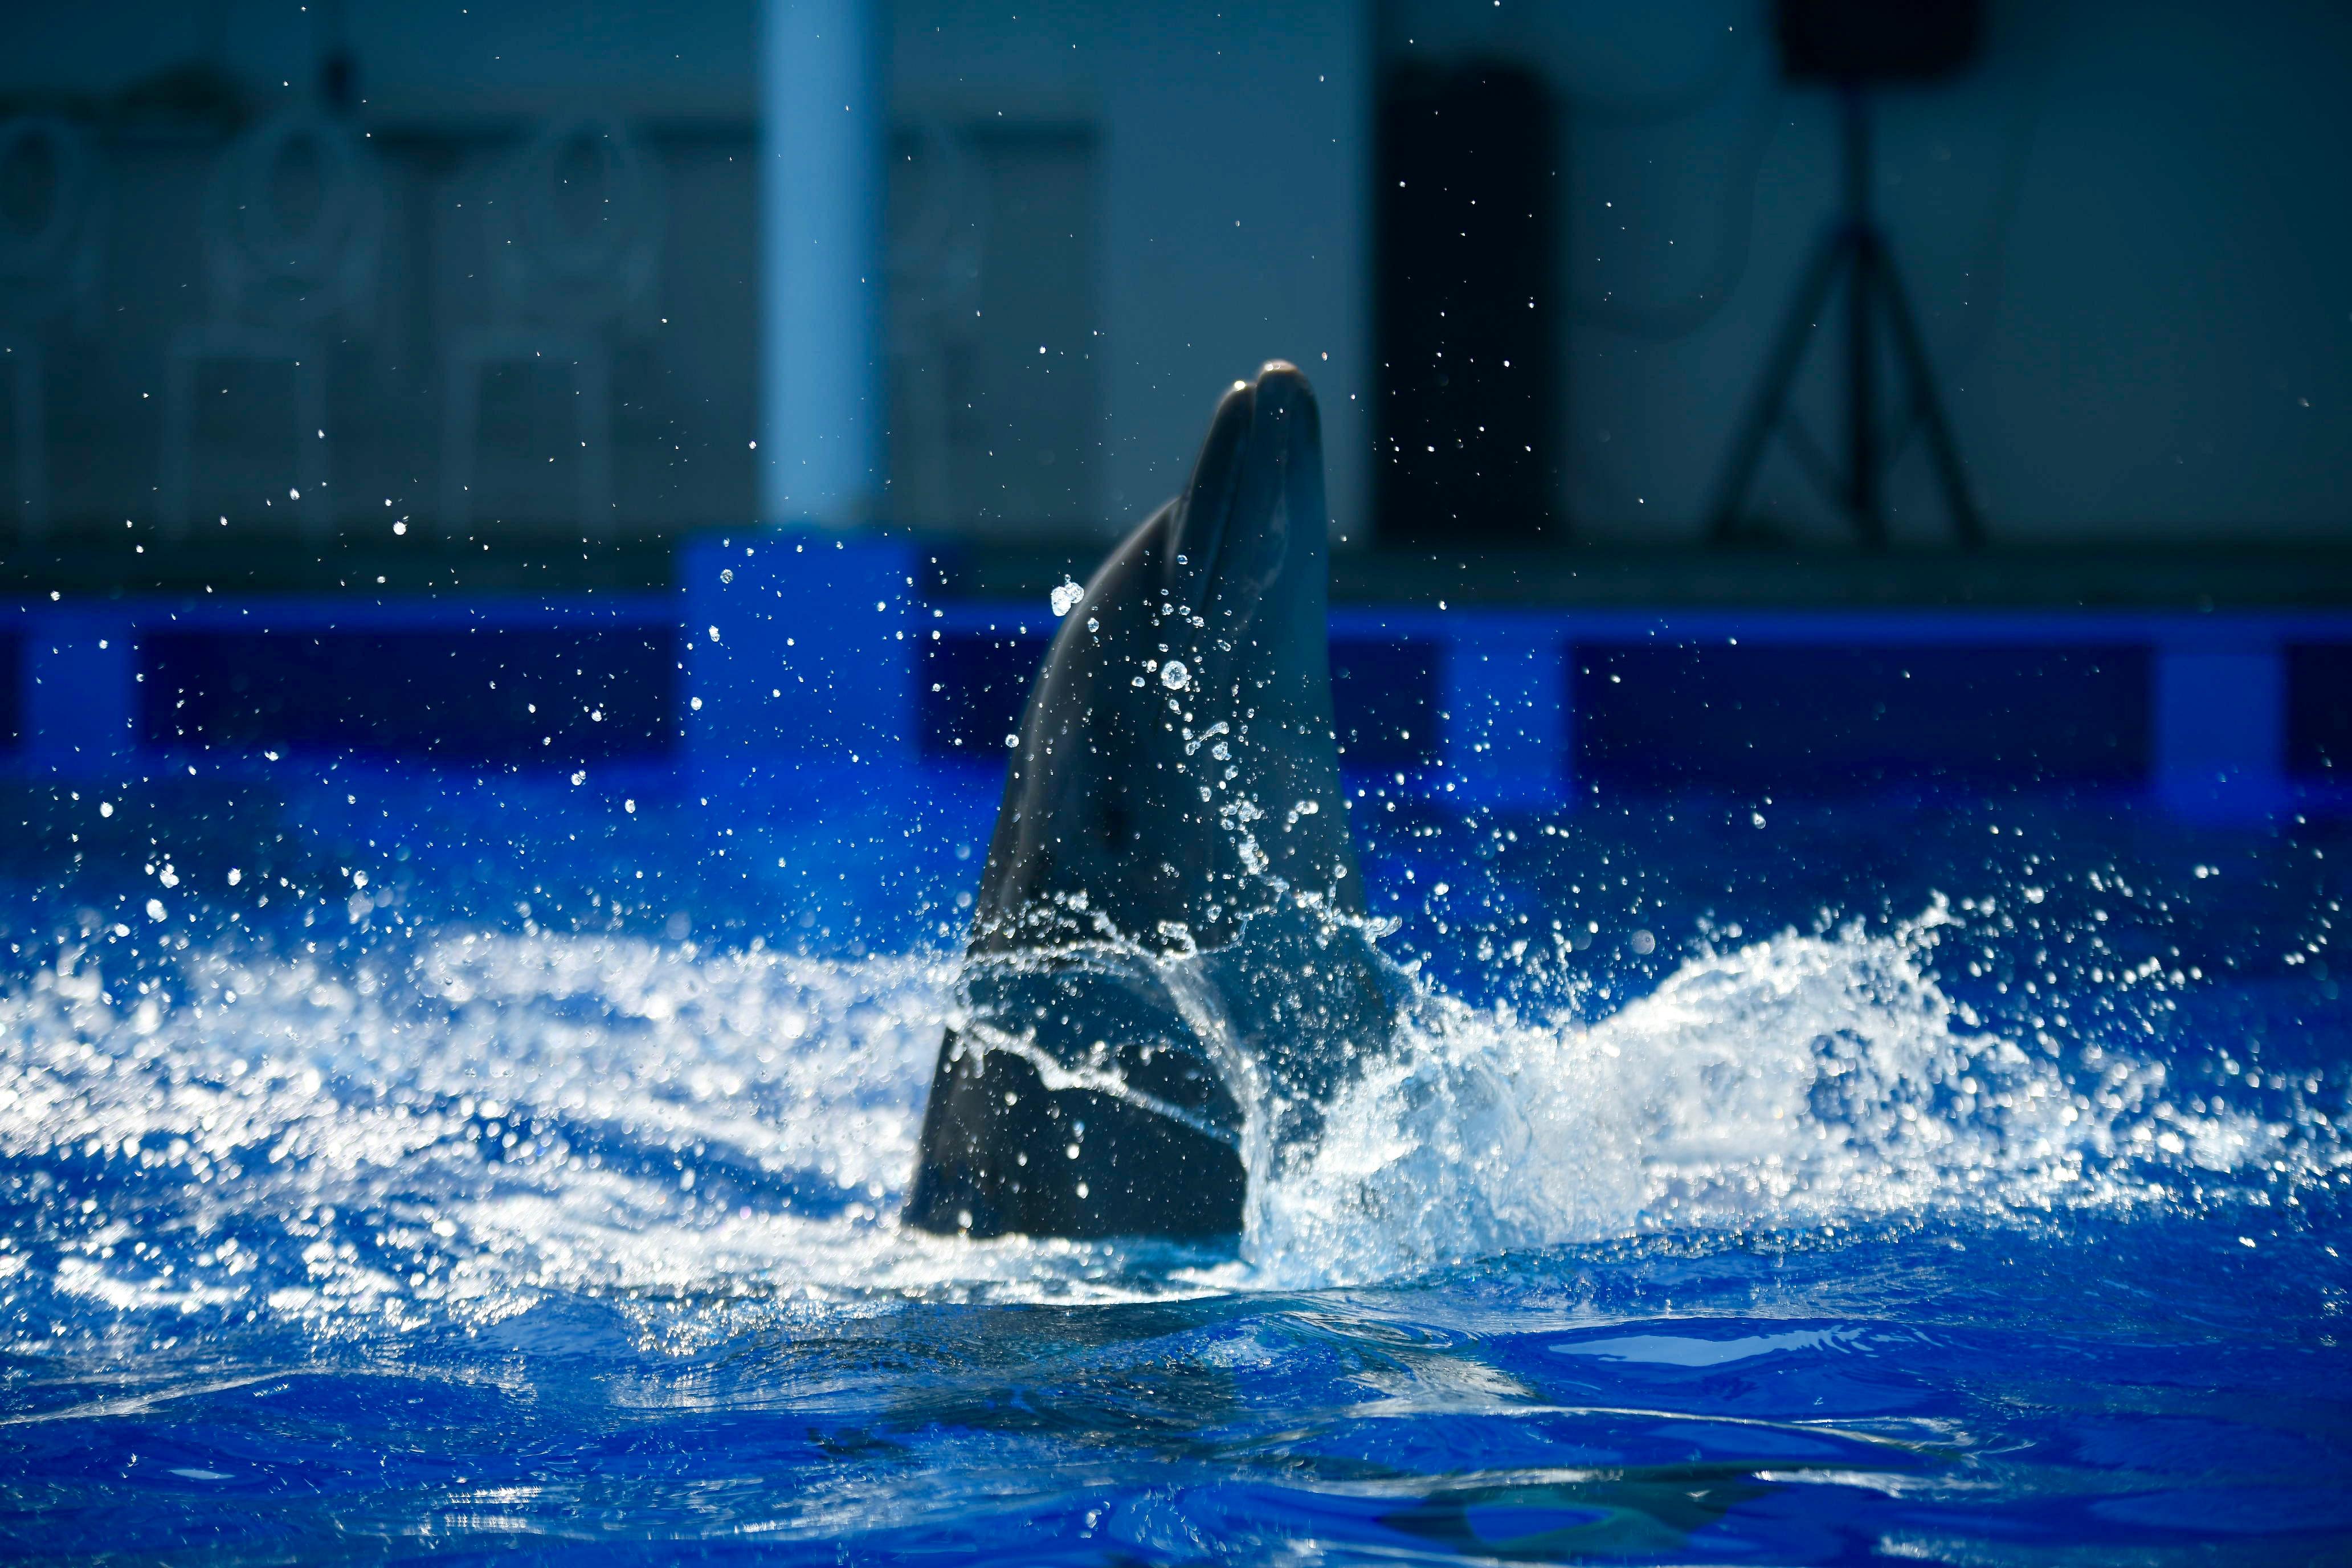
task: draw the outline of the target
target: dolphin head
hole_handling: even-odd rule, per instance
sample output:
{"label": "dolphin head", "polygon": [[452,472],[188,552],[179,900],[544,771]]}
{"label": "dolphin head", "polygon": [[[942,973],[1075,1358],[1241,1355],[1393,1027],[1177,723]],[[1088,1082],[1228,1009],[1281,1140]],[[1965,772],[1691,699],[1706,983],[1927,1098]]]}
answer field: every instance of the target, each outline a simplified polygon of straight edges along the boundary
{"label": "dolphin head", "polygon": [[1397,1006],[1365,926],[1341,919],[1365,910],[1338,767],[1327,647],[1327,528],[1316,404],[1303,376],[1278,362],[1223,395],[1186,489],[1114,550],[1057,631],[1023,714],[960,984],[964,1013],[943,1037],[907,1218],[921,1229],[992,1234],[1235,1236],[1264,1152],[1311,1138],[1336,1084],[1390,1036]]}
{"label": "dolphin head", "polygon": [[1265,365],[1254,382],[1237,382],[1222,398],[1186,489],[1170,510],[1160,565],[1168,601],[1199,633],[1195,650],[1219,672],[1251,680],[1321,676],[1326,688],[1327,517],[1318,407],[1306,379],[1293,365],[1276,360]]}
{"label": "dolphin head", "polygon": [[1312,390],[1296,367],[1276,361],[1222,397],[1185,490],[1135,531],[1108,560],[1063,625],[1031,694],[976,915],[974,947],[1009,948],[1110,932],[1146,943],[1218,945],[1251,910],[1286,895],[1356,914],[1363,909],[1337,764],[1327,643],[1328,541],[1318,417]]}

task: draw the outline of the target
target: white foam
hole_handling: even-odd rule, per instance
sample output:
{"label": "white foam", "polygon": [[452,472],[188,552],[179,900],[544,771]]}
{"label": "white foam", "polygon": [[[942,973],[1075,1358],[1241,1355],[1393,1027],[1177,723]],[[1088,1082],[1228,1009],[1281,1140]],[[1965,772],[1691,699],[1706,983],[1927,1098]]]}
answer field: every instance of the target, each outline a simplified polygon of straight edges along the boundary
{"label": "white foam", "polygon": [[[1852,931],[1832,938],[1791,935],[1687,961],[1655,991],[1591,1027],[1433,1002],[1394,1058],[1368,1073],[1341,1098],[1319,1147],[1260,1189],[1249,1255],[1270,1277],[1304,1285],[1379,1278],[1449,1260],[1665,1226],[1810,1224],[1957,1203],[1976,1208],[2110,1200],[2121,1194],[2107,1163],[2135,1120],[2151,1114],[2162,1073],[2142,1068],[2105,1107],[2070,1088],[2055,1062],[1972,1029],[1919,969],[1916,931],[1876,937]],[[2277,1141],[2251,1123],[2197,1128],[2200,1155],[2234,1163]]]}
{"label": "white foam", "polygon": [[2166,1101],[2160,1067],[2111,1063],[2090,1087],[2069,1081],[2057,1062],[1973,1027],[1921,971],[1922,931],[1783,937],[1690,960],[1652,994],[1594,1025],[1475,1007],[1423,989],[1403,1045],[1340,1095],[1315,1147],[1262,1158],[1241,1262],[1217,1268],[1110,1246],[929,1237],[896,1223],[956,965],[937,954],[835,961],[596,936],[444,933],[410,949],[385,945],[345,972],[230,940],[145,978],[110,979],[73,949],[0,998],[0,1155],[103,1169],[63,1242],[40,1258],[0,1247],[14,1289],[37,1272],[55,1289],[125,1311],[245,1308],[327,1323],[504,1316],[551,1291],[846,1300],[904,1292],[1102,1298],[1215,1288],[1367,1281],[1497,1252],[1674,1226],[1816,1224],[1948,1206],[1968,1212],[2140,1201],[2155,1171],[2232,1172],[2281,1155],[2332,1163],[2335,1145],[2214,1104],[2192,1117]]}

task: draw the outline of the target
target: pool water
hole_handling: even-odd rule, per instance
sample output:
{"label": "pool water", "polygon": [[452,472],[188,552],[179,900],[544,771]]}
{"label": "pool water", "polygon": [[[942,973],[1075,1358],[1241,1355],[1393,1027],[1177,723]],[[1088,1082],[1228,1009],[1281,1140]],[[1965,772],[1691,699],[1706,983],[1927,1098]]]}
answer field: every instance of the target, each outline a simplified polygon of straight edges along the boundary
{"label": "pool water", "polygon": [[284,774],[11,788],[0,912],[0,1549],[16,1557],[292,1561],[483,1556],[1069,1561],[2341,1562],[2352,1553],[2352,1162],[2343,1138],[2352,1053],[2337,946],[2352,836],[2341,821],[2193,830],[2111,797],[1910,791],[1824,803],[1682,794],[1498,815],[1364,789],[1354,808],[1367,879],[1414,1004],[1409,1037],[1333,1107],[1321,1142],[1265,1182],[1240,1251],[929,1237],[895,1223],[995,797],[985,773],[801,773],[750,788],[646,774],[491,780],[287,764]]}

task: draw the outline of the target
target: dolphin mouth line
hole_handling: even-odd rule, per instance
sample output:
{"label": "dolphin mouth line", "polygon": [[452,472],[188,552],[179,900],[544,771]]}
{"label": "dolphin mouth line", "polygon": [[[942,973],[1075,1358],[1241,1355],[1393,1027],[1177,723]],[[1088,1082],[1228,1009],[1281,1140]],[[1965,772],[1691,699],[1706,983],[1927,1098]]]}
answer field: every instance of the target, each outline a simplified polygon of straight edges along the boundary
{"label": "dolphin mouth line", "polygon": [[1071,1068],[1025,1037],[1014,1036],[989,1025],[974,1022],[964,1025],[964,1031],[984,1055],[997,1052],[1027,1061],[1037,1072],[1042,1087],[1049,1092],[1079,1089],[1098,1093],[1186,1127],[1212,1140],[1238,1151],[1242,1142],[1240,1135],[1183,1108],[1130,1086],[1118,1075],[1085,1068]]}

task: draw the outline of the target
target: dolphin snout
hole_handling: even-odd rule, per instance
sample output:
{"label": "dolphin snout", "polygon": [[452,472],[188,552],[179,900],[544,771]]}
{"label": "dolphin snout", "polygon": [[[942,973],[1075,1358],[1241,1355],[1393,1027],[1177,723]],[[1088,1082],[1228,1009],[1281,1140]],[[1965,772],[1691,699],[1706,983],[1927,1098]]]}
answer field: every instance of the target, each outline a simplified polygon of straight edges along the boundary
{"label": "dolphin snout", "polygon": [[1251,382],[1234,384],[1221,402],[1170,531],[1170,553],[1164,568],[1179,602],[1196,616],[1218,609],[1230,626],[1254,620],[1279,584],[1290,593],[1307,588],[1320,597],[1326,522],[1318,402],[1307,378],[1292,363],[1267,361]]}

